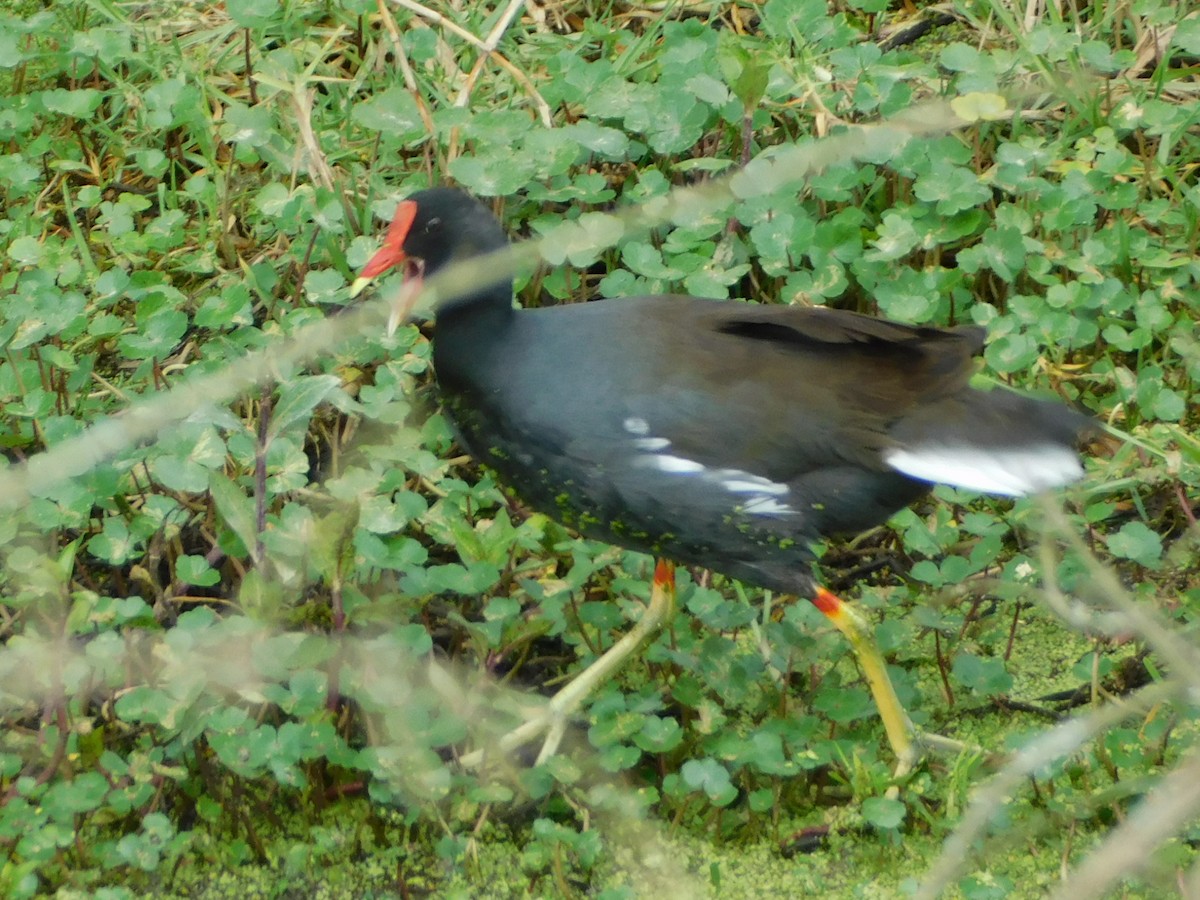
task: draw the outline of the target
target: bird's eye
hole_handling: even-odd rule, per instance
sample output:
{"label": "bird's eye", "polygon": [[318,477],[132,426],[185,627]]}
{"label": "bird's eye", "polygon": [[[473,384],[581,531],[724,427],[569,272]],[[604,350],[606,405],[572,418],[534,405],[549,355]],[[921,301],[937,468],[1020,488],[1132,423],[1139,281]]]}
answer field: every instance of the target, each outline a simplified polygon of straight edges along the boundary
{"label": "bird's eye", "polygon": [[438,217],[433,217],[427,221],[424,227],[424,232],[429,233],[434,231],[441,226],[442,220]]}

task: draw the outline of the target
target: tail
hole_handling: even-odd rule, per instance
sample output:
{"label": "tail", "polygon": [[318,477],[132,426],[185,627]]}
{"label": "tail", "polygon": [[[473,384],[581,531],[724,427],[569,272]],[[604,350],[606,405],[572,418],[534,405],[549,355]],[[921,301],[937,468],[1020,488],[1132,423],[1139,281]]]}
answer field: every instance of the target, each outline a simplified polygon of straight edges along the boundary
{"label": "tail", "polygon": [[889,434],[892,444],[882,453],[887,466],[916,479],[1005,496],[1020,496],[1060,487],[1082,477],[1084,471],[1075,446],[1092,421],[1058,402],[1027,397],[1004,390],[985,392],[971,389],[924,407],[896,422]]}

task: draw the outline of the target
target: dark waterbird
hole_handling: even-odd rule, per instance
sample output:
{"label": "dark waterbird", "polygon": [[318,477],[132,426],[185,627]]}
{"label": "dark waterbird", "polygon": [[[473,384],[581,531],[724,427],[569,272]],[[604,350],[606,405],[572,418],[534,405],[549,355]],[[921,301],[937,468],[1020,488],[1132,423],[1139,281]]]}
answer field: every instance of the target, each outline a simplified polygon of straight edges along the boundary
{"label": "dark waterbird", "polygon": [[[535,309],[514,309],[511,279],[455,296],[438,307],[433,359],[444,405],[467,450],[529,504],[587,536],[689,565],[704,566],[751,585],[808,598],[847,636],[860,662],[902,770],[916,757],[915,735],[861,616],[813,580],[811,542],[823,536],[871,528],[939,483],[1004,496],[1019,496],[1062,486],[1083,474],[1074,445],[1088,420],[1061,404],[1000,390],[980,391],[967,384],[985,337],[982,328],[913,326],[830,309],[768,306],[674,295],[633,297]],[[507,237],[490,209],[460,190],[435,187],[401,201],[383,246],[366,265],[352,292],[399,265],[412,280],[507,245]],[[659,565],[650,603],[634,630],[552,699],[544,711],[499,742],[503,752],[546,732],[541,759],[555,752],[567,718],[595,685],[613,671],[670,614],[674,592],[669,566]]]}

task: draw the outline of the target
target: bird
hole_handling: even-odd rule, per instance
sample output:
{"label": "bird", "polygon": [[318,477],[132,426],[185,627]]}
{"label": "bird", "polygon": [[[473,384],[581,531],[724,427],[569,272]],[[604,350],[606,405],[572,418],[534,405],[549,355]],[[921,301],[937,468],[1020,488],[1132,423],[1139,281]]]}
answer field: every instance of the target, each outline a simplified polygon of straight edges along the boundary
{"label": "bird", "polygon": [[[919,758],[918,736],[894,691],[864,616],[816,581],[813,542],[874,527],[940,483],[1009,498],[1060,488],[1084,475],[1077,447],[1090,419],[1058,400],[1037,398],[1002,389],[983,391],[968,384],[987,334],[976,326],[941,327],[906,324],[842,310],[671,295],[626,297],[533,308],[514,306],[512,277],[474,286],[440,303],[435,312],[433,363],[443,407],[465,449],[528,505],[583,535],[658,557],[649,604],[632,630],[550,699],[545,708],[498,741],[497,752],[507,752],[544,734],[539,763],[557,751],[567,721],[593,688],[627,660],[671,615],[675,595],[672,563],[703,567],[750,585],[808,599],[847,637],[871,691],[902,775]],[[403,268],[410,288],[450,265],[507,248],[510,239],[487,205],[461,189],[444,186],[420,190],[401,201],[384,240],[350,288],[354,297],[389,269]],[[480,765],[484,751],[464,755],[464,765]]]}

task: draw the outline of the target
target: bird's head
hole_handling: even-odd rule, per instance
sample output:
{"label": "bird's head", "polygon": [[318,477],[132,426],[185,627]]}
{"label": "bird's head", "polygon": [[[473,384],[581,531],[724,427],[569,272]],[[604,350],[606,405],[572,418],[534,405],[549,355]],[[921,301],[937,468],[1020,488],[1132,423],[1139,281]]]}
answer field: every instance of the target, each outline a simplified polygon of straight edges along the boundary
{"label": "bird's head", "polygon": [[420,191],[400,202],[380,249],[370,258],[351,287],[351,297],[355,297],[378,277],[399,266],[407,279],[419,281],[424,275],[430,275],[450,263],[486,253],[505,245],[506,237],[492,213],[481,203],[459,189],[440,187]]}

